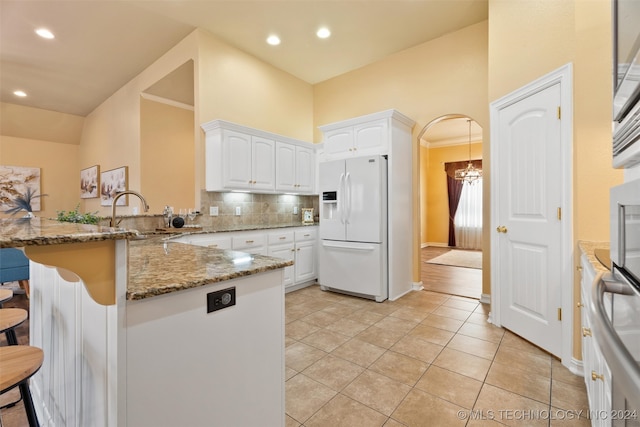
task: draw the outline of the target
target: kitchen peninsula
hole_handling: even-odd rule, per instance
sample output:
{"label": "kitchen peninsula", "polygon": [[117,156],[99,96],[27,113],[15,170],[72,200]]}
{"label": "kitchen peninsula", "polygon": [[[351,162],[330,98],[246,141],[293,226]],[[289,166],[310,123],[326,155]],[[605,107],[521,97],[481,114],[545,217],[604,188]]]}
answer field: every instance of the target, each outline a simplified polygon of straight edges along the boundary
{"label": "kitchen peninsula", "polygon": [[[293,262],[264,256],[195,246],[173,241],[161,235],[142,239],[136,231],[67,223],[34,218],[0,220],[0,247],[21,247],[31,261],[30,341],[45,351],[45,362],[30,384],[40,422],[45,425],[64,426],[284,425],[284,314],[283,269]],[[213,311],[229,295],[234,295],[225,308]]]}

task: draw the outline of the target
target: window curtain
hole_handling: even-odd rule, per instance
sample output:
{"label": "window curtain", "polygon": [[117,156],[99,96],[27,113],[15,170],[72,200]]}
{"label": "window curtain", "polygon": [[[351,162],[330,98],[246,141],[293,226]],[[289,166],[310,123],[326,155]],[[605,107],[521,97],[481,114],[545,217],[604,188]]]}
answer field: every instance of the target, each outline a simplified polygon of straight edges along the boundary
{"label": "window curtain", "polygon": [[[456,246],[455,224],[455,218],[463,188],[463,182],[455,179],[455,172],[456,170],[465,168],[469,162],[467,160],[462,162],[449,162],[445,163],[445,170],[447,177],[448,198],[449,204],[449,231],[448,244],[451,248]],[[482,160],[472,160],[474,167],[482,168]]]}
{"label": "window curtain", "polygon": [[472,184],[464,184],[457,211],[454,220],[456,244],[457,248],[482,250],[482,178]]}

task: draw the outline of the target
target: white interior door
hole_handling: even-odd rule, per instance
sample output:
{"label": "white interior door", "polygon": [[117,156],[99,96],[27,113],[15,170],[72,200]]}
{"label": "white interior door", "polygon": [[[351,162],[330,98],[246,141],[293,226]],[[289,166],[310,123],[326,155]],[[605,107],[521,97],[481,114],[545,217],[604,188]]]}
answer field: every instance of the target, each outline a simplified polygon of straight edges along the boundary
{"label": "white interior door", "polygon": [[[492,144],[492,189],[493,213],[492,224],[494,228],[492,266],[493,272],[492,297],[494,321],[558,357],[564,356],[563,339],[571,341],[570,328],[568,335],[564,334],[562,320],[563,292],[571,295],[572,283],[566,280],[566,253],[566,227],[570,227],[570,215],[563,223],[562,214],[568,196],[563,193],[566,187],[567,156],[562,144],[572,143],[564,140],[560,115],[563,94],[561,81],[535,90],[492,113]],[[567,312],[564,318],[571,318],[571,313]]]}

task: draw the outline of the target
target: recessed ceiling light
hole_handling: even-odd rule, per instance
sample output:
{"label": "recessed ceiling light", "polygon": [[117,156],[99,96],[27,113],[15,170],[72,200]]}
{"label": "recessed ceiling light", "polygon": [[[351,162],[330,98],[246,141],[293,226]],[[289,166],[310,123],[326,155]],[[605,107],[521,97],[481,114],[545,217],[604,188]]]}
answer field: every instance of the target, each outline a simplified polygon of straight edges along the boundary
{"label": "recessed ceiling light", "polygon": [[276,35],[270,35],[266,40],[268,44],[273,45],[279,45],[281,41],[279,37]]}
{"label": "recessed ceiling light", "polygon": [[317,30],[316,36],[322,39],[328,38],[331,34],[331,32],[328,28],[324,27],[323,27]]}
{"label": "recessed ceiling light", "polygon": [[38,34],[40,37],[48,39],[52,39],[55,37],[53,33],[49,30],[45,28],[40,28],[35,30],[36,34]]}
{"label": "recessed ceiling light", "polygon": [[19,97],[26,97],[27,95],[24,91],[20,90],[17,90],[13,92],[14,94],[15,95]]}

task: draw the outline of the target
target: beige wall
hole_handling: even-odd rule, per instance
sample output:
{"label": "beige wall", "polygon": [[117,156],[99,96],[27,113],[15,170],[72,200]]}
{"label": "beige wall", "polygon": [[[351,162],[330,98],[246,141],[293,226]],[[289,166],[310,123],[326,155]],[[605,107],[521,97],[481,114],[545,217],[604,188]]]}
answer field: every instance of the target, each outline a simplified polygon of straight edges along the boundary
{"label": "beige wall", "polygon": [[[466,144],[428,149],[428,163],[421,163],[421,176],[426,176],[427,193],[426,204],[423,200],[422,212],[426,217],[426,240],[422,240],[422,244],[430,243],[447,246],[449,233],[449,210],[446,173],[444,169],[444,163],[448,162],[465,161],[469,159],[469,148]],[[471,159],[482,159],[482,143],[471,143]]]}
{"label": "beige wall", "polygon": [[[622,180],[621,172],[611,168],[611,62],[612,54],[610,1],[531,1],[515,2],[508,0],[489,0],[489,44],[491,54],[489,60],[489,101],[495,100],[539,77],[569,62],[574,64],[573,208],[574,264],[579,263],[579,254],[575,242],[582,240],[609,241],[608,194],[609,188]],[[574,357],[580,359],[580,337],[577,331],[574,335]],[[574,301],[579,299],[578,285],[580,277],[576,273],[573,285]],[[580,322],[578,310],[574,310],[574,330],[579,331]],[[488,143],[485,149],[485,159],[488,155]],[[576,272],[575,265],[571,269]]]}
{"label": "beige wall", "polygon": [[[83,164],[100,164],[102,170],[129,165],[129,188],[154,193],[159,196],[164,189],[150,181],[143,185],[141,175],[144,161],[141,156],[140,127],[140,93],[190,59],[194,60],[195,117],[193,127],[195,138],[193,148],[193,160],[184,175],[194,174],[195,184],[191,189],[190,204],[197,206],[200,202],[200,189],[204,187],[204,134],[199,124],[215,119],[223,119],[296,138],[310,140],[312,127],[312,90],[310,85],[249,55],[222,42],[203,30],[196,30],[108,99],[87,117],[81,145],[81,160]],[[87,209],[100,209],[102,214],[109,214],[110,209],[100,208],[98,200],[87,202]],[[150,213],[161,213],[164,204],[151,204]],[[129,213],[134,205],[118,208],[118,212]]]}
{"label": "beige wall", "polygon": [[394,108],[417,122],[413,129],[414,145],[413,165],[406,165],[414,170],[414,262],[413,277],[415,282],[420,282],[420,212],[419,201],[421,196],[419,172],[420,155],[417,137],[425,126],[434,119],[449,114],[461,114],[471,117],[487,130],[489,121],[487,100],[488,42],[488,22],[485,21],[398,53],[373,64],[318,84],[314,86],[314,124],[316,128],[314,138],[316,142],[321,142],[321,133],[317,130],[318,126],[366,114]]}
{"label": "beige wall", "polygon": [[[141,165],[141,185],[140,189],[150,207],[153,207],[156,212],[166,205],[173,206],[176,210],[182,208],[200,208],[194,204],[194,195],[191,190],[196,187],[194,172],[194,111],[149,100],[142,99],[140,107],[141,135],[140,139]],[[138,201],[133,199],[134,206],[139,205]]]}
{"label": "beige wall", "polygon": [[63,113],[20,105],[7,103],[0,103],[0,130],[2,135],[36,140],[49,141],[58,143],[79,145],[84,121],[84,117]]}
{"label": "beige wall", "polygon": [[[37,167],[41,169],[40,194],[48,195],[41,198],[41,211],[33,213],[37,216],[48,218],[56,217],[56,212],[60,210],[73,210],[80,201],[80,170],[78,161],[79,149],[78,145],[0,135],[0,164],[12,166]],[[0,212],[0,218],[9,216]],[[22,216],[21,212],[14,217]]]}

